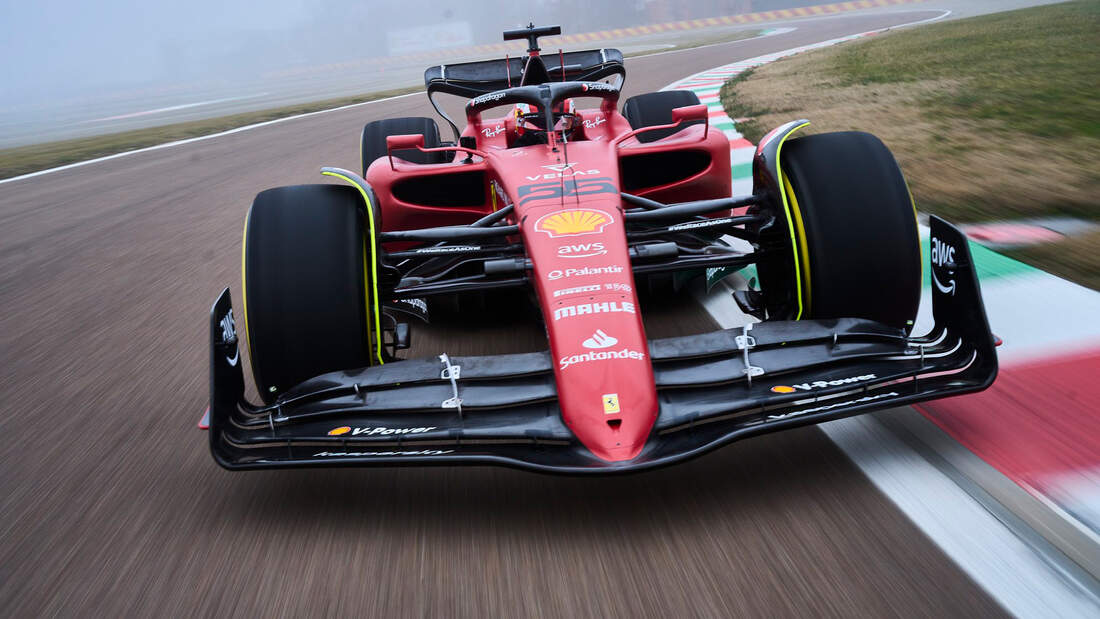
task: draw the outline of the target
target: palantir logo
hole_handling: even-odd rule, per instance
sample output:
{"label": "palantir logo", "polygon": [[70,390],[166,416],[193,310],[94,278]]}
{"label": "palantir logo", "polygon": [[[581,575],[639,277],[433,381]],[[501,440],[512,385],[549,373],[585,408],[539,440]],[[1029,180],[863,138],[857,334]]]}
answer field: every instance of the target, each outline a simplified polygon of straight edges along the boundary
{"label": "palantir logo", "polygon": [[584,340],[582,344],[585,348],[594,349],[601,349],[608,348],[617,344],[619,341],[615,338],[598,329],[591,337]]}

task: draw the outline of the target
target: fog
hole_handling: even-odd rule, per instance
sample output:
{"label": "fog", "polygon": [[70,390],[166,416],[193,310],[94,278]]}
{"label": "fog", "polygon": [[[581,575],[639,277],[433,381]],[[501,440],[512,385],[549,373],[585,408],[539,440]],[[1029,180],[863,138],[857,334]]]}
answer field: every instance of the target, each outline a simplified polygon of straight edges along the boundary
{"label": "fog", "polygon": [[[408,85],[416,71],[397,75],[373,64],[372,59],[430,52],[449,47],[500,42],[502,30],[535,24],[561,24],[565,34],[814,3],[774,0],[529,0],[511,1],[405,0],[399,1],[269,0],[264,3],[208,0],[171,3],[130,0],[101,0],[96,3],[0,0],[0,51],[5,61],[0,67],[0,145],[7,145],[21,132],[25,143],[28,127],[49,124],[48,138],[61,126],[82,127],[84,133],[95,130],[86,123],[142,114],[142,109],[206,105],[212,100],[253,99],[252,108],[308,98],[312,87],[318,97],[377,89],[387,85]],[[330,74],[339,63],[351,63],[337,89]]]}

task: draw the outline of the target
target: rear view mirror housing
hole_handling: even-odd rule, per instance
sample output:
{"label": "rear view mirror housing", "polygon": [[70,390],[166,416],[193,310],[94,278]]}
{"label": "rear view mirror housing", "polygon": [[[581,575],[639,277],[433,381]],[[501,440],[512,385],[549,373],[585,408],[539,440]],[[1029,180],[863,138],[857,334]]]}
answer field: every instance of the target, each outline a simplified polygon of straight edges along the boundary
{"label": "rear view mirror housing", "polygon": [[387,151],[399,150],[418,149],[423,148],[425,143],[423,134],[410,134],[406,135],[395,135],[387,136],[386,141]]}
{"label": "rear view mirror housing", "polygon": [[698,104],[671,109],[672,119],[673,123],[686,123],[692,121],[701,121],[708,124],[709,112],[707,106],[702,104]]}

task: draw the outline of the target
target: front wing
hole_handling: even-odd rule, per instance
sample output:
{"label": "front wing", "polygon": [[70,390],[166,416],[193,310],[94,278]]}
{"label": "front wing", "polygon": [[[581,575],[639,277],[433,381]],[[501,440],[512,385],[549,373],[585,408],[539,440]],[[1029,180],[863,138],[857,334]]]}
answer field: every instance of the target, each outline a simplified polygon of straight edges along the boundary
{"label": "front wing", "polygon": [[997,372],[996,354],[966,239],[957,229],[933,216],[931,224],[934,329],[925,337],[909,337],[899,330],[864,319],[777,321],[685,337],[649,341],[660,407],[657,420],[644,450],[632,461],[611,463],[598,459],[576,440],[560,418],[550,353],[406,360],[353,371],[328,373],[300,384],[269,406],[256,407],[246,401],[228,289],[224,291],[212,310],[210,445],[216,462],[228,469],[329,466],[495,464],[556,473],[608,473],[641,470],[682,461],[741,438],[935,398],[978,391],[990,385]]}

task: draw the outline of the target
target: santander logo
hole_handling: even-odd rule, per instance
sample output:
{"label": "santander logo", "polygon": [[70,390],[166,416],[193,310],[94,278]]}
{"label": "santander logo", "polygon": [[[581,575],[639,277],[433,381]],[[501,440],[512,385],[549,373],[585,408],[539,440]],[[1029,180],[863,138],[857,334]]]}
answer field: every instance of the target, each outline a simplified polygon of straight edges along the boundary
{"label": "santander logo", "polygon": [[598,329],[592,336],[584,340],[582,344],[585,348],[594,349],[603,349],[611,347],[618,343],[617,339]]}

